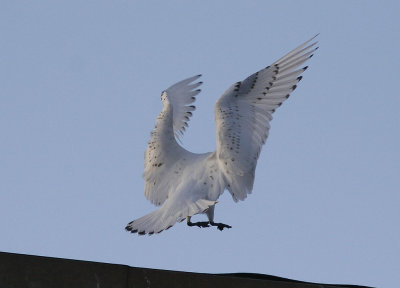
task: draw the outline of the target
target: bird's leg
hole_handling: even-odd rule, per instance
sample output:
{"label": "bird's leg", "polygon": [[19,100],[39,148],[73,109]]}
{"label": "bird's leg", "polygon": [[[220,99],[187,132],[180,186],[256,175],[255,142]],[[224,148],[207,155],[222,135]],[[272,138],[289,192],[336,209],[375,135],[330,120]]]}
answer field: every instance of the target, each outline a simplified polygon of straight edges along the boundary
{"label": "bird's leg", "polygon": [[187,217],[187,225],[190,226],[196,226],[202,228],[210,227],[209,226],[210,222],[192,222],[190,221],[191,217]]}
{"label": "bird's leg", "polygon": [[224,228],[230,229],[228,228],[232,228],[232,226],[222,223],[216,223],[212,221],[210,221],[210,225],[213,226],[217,226],[217,230],[218,228],[221,232]]}

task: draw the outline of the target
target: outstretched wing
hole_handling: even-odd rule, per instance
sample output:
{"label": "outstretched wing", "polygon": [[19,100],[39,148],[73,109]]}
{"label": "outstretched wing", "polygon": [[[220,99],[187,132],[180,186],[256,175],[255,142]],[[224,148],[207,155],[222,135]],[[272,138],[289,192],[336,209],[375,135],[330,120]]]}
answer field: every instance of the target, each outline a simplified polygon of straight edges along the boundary
{"label": "outstretched wing", "polygon": [[261,148],[268,136],[272,114],[289,96],[301,79],[300,74],[305,71],[307,67],[299,68],[304,62],[310,58],[318,47],[314,48],[317,42],[311,43],[315,36],[293,50],[270,66],[255,73],[244,80],[233,85],[220,97],[215,106],[215,112],[217,135],[217,158],[224,175],[227,187],[235,201],[242,200],[251,192],[254,180],[254,173]]}
{"label": "outstretched wing", "polygon": [[194,81],[198,79],[202,75],[198,75],[186,79],[179,82],[173,85],[164,91],[167,95],[169,101],[172,106],[173,110],[173,128],[175,137],[180,141],[180,136],[182,136],[188,124],[187,122],[189,121],[193,111],[195,110],[195,106],[191,104],[196,100],[195,96],[200,93],[201,89],[195,89],[200,86],[203,82],[199,82],[191,84]]}
{"label": "outstretched wing", "polygon": [[182,158],[190,159],[193,154],[180,146],[176,141],[188,125],[187,122],[192,115],[191,111],[195,110],[195,106],[189,105],[195,101],[195,96],[201,91],[197,88],[203,82],[191,83],[201,76],[198,75],[179,82],[173,85],[166,90],[162,92],[161,98],[163,103],[163,109],[157,118],[155,127],[151,134],[151,137],[147,148],[145,152],[145,170],[143,176],[145,180],[145,197],[154,204],[158,206],[165,202],[168,196],[169,191],[174,190],[179,183],[179,175],[174,172],[173,168],[179,161]]}

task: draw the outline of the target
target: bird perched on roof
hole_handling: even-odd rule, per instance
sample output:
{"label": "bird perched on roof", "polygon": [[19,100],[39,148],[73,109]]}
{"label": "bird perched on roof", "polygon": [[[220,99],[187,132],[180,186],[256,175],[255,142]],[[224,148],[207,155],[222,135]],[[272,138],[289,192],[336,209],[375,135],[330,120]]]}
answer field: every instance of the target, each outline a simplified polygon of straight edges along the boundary
{"label": "bird perched on roof", "polygon": [[[158,117],[145,153],[145,170],[143,176],[145,180],[145,196],[150,202],[159,207],[157,210],[131,222],[126,226],[126,230],[141,235],[159,233],[186,219],[189,226],[207,227],[215,226],[220,230],[232,227],[226,224],[214,222],[214,210],[218,199],[225,189],[229,191],[234,201],[243,200],[252,192],[257,161],[262,147],[268,136],[273,113],[289,96],[302,78],[301,74],[308,68],[301,65],[314,55],[317,42],[313,42],[314,36],[269,66],[232,85],[218,100],[215,105],[215,113],[217,148],[214,152],[198,154],[185,150],[177,141],[184,132],[195,108],[192,104],[195,100],[195,96],[200,93],[199,87],[203,82],[196,82],[201,75],[194,76],[173,85],[161,93],[162,110]],[[204,213],[208,216],[208,221],[192,223],[191,216]]]}

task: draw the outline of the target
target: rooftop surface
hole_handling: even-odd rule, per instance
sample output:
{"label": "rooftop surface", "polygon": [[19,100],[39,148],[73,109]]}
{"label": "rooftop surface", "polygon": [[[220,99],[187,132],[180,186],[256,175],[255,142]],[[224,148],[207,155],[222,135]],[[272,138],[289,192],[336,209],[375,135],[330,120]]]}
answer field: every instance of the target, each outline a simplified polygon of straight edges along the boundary
{"label": "rooftop surface", "polygon": [[0,252],[0,287],[33,287],[37,288],[58,287],[72,287],[76,288],[85,287],[142,288],[159,288],[166,288],[229,287],[233,288],[240,287],[256,288],[261,287],[291,288],[336,287],[367,287],[365,286],[309,283],[269,275],[248,273],[216,274],[195,273],[152,269],[113,264],[85,261],[19,254]]}

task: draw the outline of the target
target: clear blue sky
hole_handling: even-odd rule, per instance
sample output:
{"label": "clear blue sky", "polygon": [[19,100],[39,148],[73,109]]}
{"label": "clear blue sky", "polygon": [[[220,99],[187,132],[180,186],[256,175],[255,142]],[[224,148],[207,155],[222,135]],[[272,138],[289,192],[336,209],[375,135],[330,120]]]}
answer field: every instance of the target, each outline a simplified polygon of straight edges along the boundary
{"label": "clear blue sky", "polygon": [[[0,251],[117,263],[141,267],[201,272],[256,272],[315,282],[344,283],[398,288],[400,281],[400,112],[399,80],[400,62],[400,1],[50,1],[0,1]],[[185,77],[203,73],[203,90],[196,103],[197,109],[183,140],[185,148],[195,152],[213,151],[215,147],[214,103],[229,85],[268,65],[316,33],[320,33],[318,51],[298,88],[275,114],[269,138],[259,160],[253,194],[244,202],[234,203],[228,192],[222,196],[216,210],[216,220],[233,225],[232,229],[221,232],[215,229],[191,228],[182,223],[159,235],[140,237],[125,232],[124,227],[130,221],[155,209],[144,197],[142,175],[144,150],[161,107],[159,92]]]}

